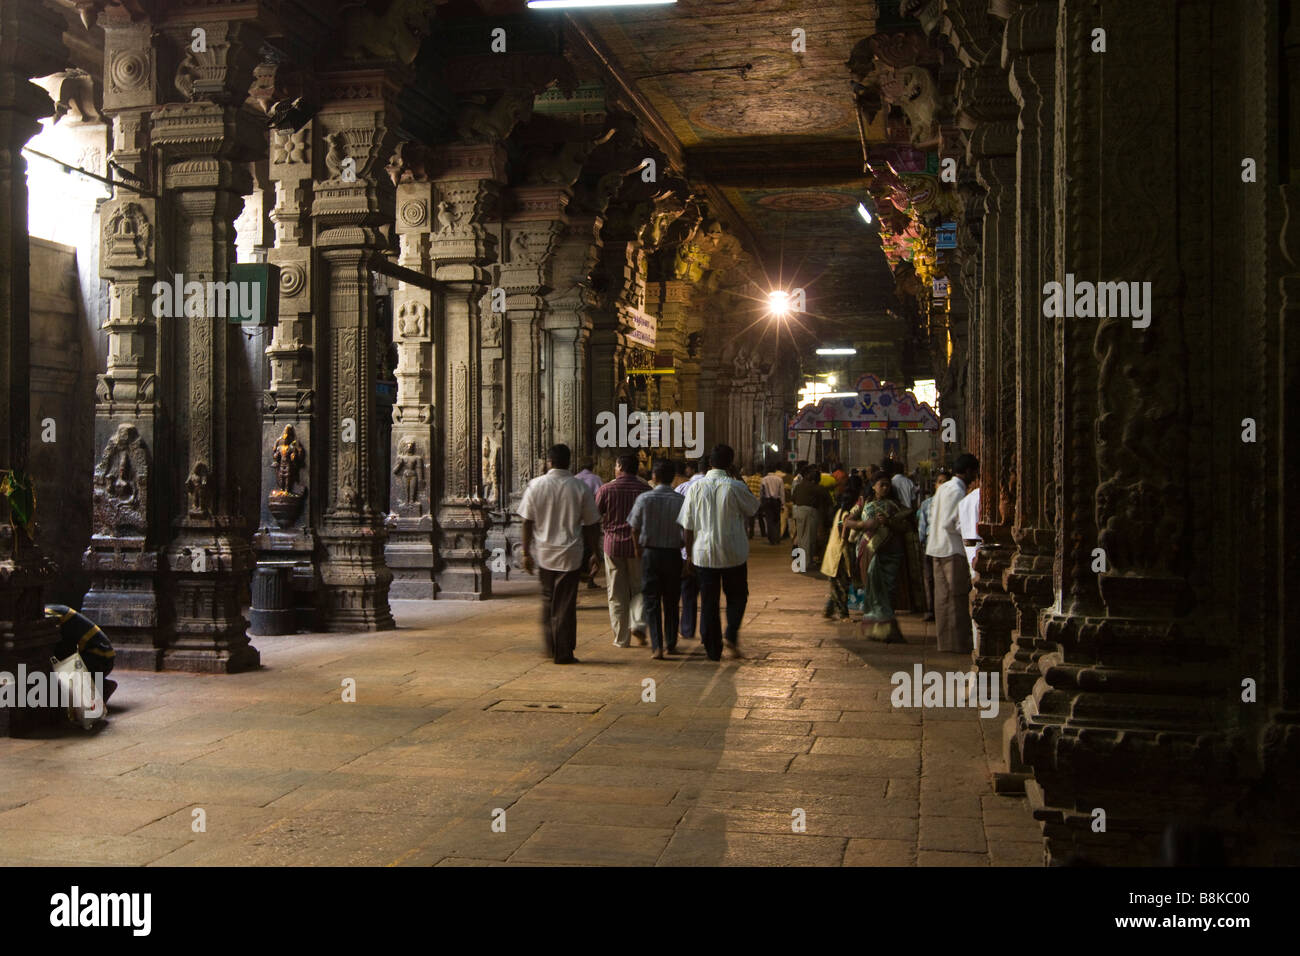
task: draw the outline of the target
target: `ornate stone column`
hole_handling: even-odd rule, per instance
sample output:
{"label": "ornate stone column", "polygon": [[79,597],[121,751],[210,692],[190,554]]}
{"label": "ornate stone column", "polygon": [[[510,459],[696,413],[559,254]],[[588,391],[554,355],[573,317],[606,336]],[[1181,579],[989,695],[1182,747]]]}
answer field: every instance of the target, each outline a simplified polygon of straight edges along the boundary
{"label": "ornate stone column", "polygon": [[312,173],[314,125],[310,120],[300,130],[273,130],[270,134],[269,172],[276,200],[269,217],[275,229],[275,245],[268,253],[268,261],[280,268],[278,319],[266,352],[270,367],[270,384],[263,396],[261,455],[262,484],[260,528],[252,540],[260,566],[290,565],[297,626],[317,629],[319,582],[315,558],[326,471],[321,465],[316,433],[315,296],[318,275],[311,245],[310,215],[315,181]]}
{"label": "ornate stone column", "polygon": [[484,224],[495,216],[501,185],[506,181],[504,149],[498,142],[438,147],[431,165],[436,207],[429,251],[435,278],[444,284],[444,320],[439,357],[438,423],[444,437],[437,522],[441,532],[439,584],[439,599],[480,600],[491,596],[491,577],[486,565],[487,511],[479,492],[482,485],[481,460],[480,364],[483,335],[483,301],[492,279],[485,268],[495,258],[497,241]]}
{"label": "ornate stone column", "polygon": [[978,338],[978,393],[971,392],[979,407],[980,515],[978,534],[983,541],[976,558],[970,613],[977,629],[978,645],[972,657],[979,670],[1000,670],[1014,623],[1014,610],[1002,584],[1002,575],[1009,564],[1013,545],[1011,529],[1014,518],[1016,411],[1014,347],[1016,314],[1015,120],[999,118],[983,122],[971,133],[969,150],[980,184],[988,191],[982,228],[983,244],[981,272],[983,283],[978,325],[972,331]]}
{"label": "ornate stone column", "polygon": [[[394,576],[391,592],[393,597],[431,599],[437,596],[433,514],[436,503],[434,492],[434,458],[436,445],[435,372],[435,335],[441,303],[432,291],[402,282],[394,296],[394,336],[398,351],[397,392],[391,440],[390,530],[384,556]],[[397,230],[400,241],[399,266],[430,276],[431,272],[430,246],[435,216],[434,187],[427,177],[428,151],[413,144],[401,144],[401,159],[405,169],[397,187]]]}
{"label": "ornate stone column", "polygon": [[[1300,826],[1295,809],[1300,803],[1300,603],[1293,587],[1277,587],[1276,582],[1294,582],[1300,572],[1300,499],[1288,493],[1287,481],[1300,467],[1300,443],[1295,438],[1295,413],[1300,406],[1297,374],[1300,370],[1300,253],[1300,98],[1290,96],[1285,114],[1278,103],[1256,95],[1243,98],[1241,111],[1254,131],[1256,146],[1284,136],[1291,167],[1277,172],[1286,181],[1254,200],[1254,214],[1264,216],[1270,242],[1275,235],[1276,299],[1269,299],[1268,322],[1259,337],[1259,357],[1270,356],[1268,367],[1280,369],[1279,381],[1269,390],[1267,373],[1258,382],[1278,425],[1259,453],[1260,462],[1271,474],[1258,484],[1274,490],[1264,492],[1261,516],[1266,524],[1277,526],[1268,538],[1278,547],[1275,575],[1260,575],[1244,561],[1240,573],[1259,589],[1268,670],[1276,675],[1276,703],[1255,737],[1261,770],[1277,782],[1270,795],[1274,805],[1263,809],[1262,817],[1278,821],[1257,858],[1261,863],[1286,862],[1300,853]],[[1280,63],[1267,58],[1252,64],[1245,78],[1248,91],[1265,84],[1266,70],[1277,69],[1278,89],[1294,89],[1300,81],[1300,8],[1291,0],[1287,30],[1276,43],[1281,27],[1268,9],[1249,22],[1249,49],[1280,51]],[[1279,605],[1273,615],[1265,591],[1280,596]],[[1268,552],[1260,557],[1267,564]]]}
{"label": "ornate stone column", "polygon": [[[525,186],[512,190],[513,212],[504,224],[507,246],[499,280],[506,296],[505,334],[508,342],[508,408],[489,407],[485,391],[484,414],[486,444],[488,423],[492,425],[491,441],[502,448],[508,432],[510,440],[503,476],[509,476],[507,482],[493,490],[497,497],[488,504],[516,511],[525,486],[551,443],[549,434],[557,422],[557,390],[562,383],[548,354],[544,328],[545,293],[551,288],[551,259],[565,226],[564,210],[572,194],[564,186]],[[504,413],[505,429],[497,431],[497,415]],[[567,383],[572,396],[572,380]]]}
{"label": "ornate stone column", "polygon": [[589,406],[590,383],[587,355],[592,323],[590,313],[592,298],[587,279],[598,258],[600,247],[599,232],[600,216],[569,217],[553,254],[552,279],[553,290],[547,293],[544,327],[552,342],[552,378],[558,387],[554,389],[556,441],[570,444],[576,462],[590,455],[594,424],[594,416]]}
{"label": "ornate stone column", "polygon": [[[1015,745],[1034,776],[1025,787],[1053,859],[1075,852],[1100,863],[1154,861],[1167,823],[1184,819],[1205,827],[1231,821],[1245,789],[1241,752],[1233,752],[1241,691],[1233,659],[1240,660],[1232,601],[1221,598],[1237,548],[1211,543],[1222,522],[1223,474],[1206,475],[1191,444],[1228,426],[1227,446],[1240,435],[1240,412],[1221,412],[1198,394],[1220,362],[1244,348],[1229,336],[1216,355],[1215,307],[1234,310],[1215,275],[1238,253],[1215,235],[1221,207],[1207,204],[1216,177],[1215,156],[1235,139],[1204,114],[1217,76],[1239,77],[1235,57],[1249,46],[1237,35],[1223,36],[1208,4],[1170,6],[1064,3],[1058,43],[1054,195],[1059,233],[1054,280],[1150,282],[1148,326],[1135,315],[1064,316],[1054,321],[1058,354],[1055,432],[1057,558],[1053,573],[1057,601],[1040,619],[1040,634],[1052,647],[1037,660],[1040,676],[1020,708]],[[1112,225],[1107,212],[1120,202],[1131,220],[1177,223],[1164,242]],[[1105,55],[1091,52],[1091,36],[1100,21],[1111,38],[1142,36],[1142,43],[1111,43]],[[1206,71],[1217,41],[1224,43],[1221,71]],[[1236,511],[1228,523],[1250,520]],[[1245,101],[1261,94],[1247,87]]]}
{"label": "ornate stone column", "polygon": [[[163,651],[164,668],[229,673],[258,666],[258,652],[248,644],[242,612],[253,557],[248,540],[250,517],[240,513],[238,482],[245,461],[257,452],[257,439],[231,412],[240,381],[235,358],[243,348],[238,325],[204,308],[203,314],[160,319],[172,412],[177,432],[172,480],[174,537],[166,551],[174,634]],[[225,282],[235,261],[235,221],[252,186],[247,163],[265,143],[254,112],[243,110],[263,33],[254,8],[245,12],[246,19],[203,19],[192,9],[180,11],[165,23],[162,42],[178,55],[179,65],[171,80],[182,101],[164,104],[150,115],[151,145],[156,148],[162,189],[160,238],[169,273],[181,274],[186,282]],[[206,31],[206,50],[193,52],[190,39],[195,26]]]}
{"label": "ornate stone column", "polygon": [[[614,241],[605,238],[599,268],[603,285],[600,304],[593,313],[592,350],[592,416],[608,410],[617,413],[618,404],[627,401],[625,384],[628,352],[632,346],[628,336],[633,327],[628,311],[640,307],[642,293],[639,243],[632,241]],[[614,450],[602,449],[607,454]]]}
{"label": "ornate stone column", "polygon": [[1037,678],[1038,614],[1053,601],[1052,572],[1055,516],[1051,410],[1054,401],[1055,365],[1051,320],[1043,316],[1042,288],[1055,272],[1055,208],[1052,191],[1056,68],[1057,2],[1033,2],[1024,6],[1010,17],[1005,34],[1004,57],[1009,66],[1010,88],[1020,108],[1016,163],[1016,328],[1015,333],[1016,419],[1015,552],[1002,581],[1017,611],[1013,643],[1003,663],[1006,693],[1014,701],[1027,696]]}
{"label": "ornate stone column", "polygon": [[[108,336],[106,371],[98,376],[95,418],[92,536],[83,561],[92,582],[81,609],[113,635],[119,666],[150,671],[160,668],[172,610],[161,597],[165,572],[162,552],[170,538],[168,522],[176,495],[173,483],[155,473],[155,462],[174,460],[175,450],[160,425],[160,368],[171,359],[172,328],[159,325],[185,320],[155,318],[150,280],[173,270],[160,259],[161,228],[157,200],[123,190],[100,207],[102,237],[99,273],[108,283],[109,310],[101,328]],[[106,15],[100,18],[105,35],[104,113],[112,120],[112,162],[143,183],[154,176],[149,147],[149,115],[158,99],[157,60],[150,23],[119,22]]]}
{"label": "ornate stone column", "polygon": [[376,302],[370,265],[388,244],[383,230],[393,225],[395,188],[384,167],[395,147],[397,83],[389,69],[374,67],[322,74],[318,83],[323,104],[316,118],[327,178],[316,183],[312,202],[313,242],[323,272],[321,380],[328,382],[329,405],[323,416],[329,480],[320,537],[325,552],[321,570],[323,597],[323,628],[334,631],[382,630],[394,627],[388,601],[392,575],[384,561],[383,503],[375,465],[378,437],[375,403]]}
{"label": "ornate stone column", "polygon": [[[47,75],[67,66],[67,53],[62,43],[62,18],[34,0],[20,0],[0,6],[0,470],[14,470],[25,477],[29,462],[30,352],[28,201],[22,146],[39,130],[38,118],[52,114],[54,105],[44,90],[29,82],[30,77]],[[56,638],[55,627],[43,617],[42,587],[54,572],[15,516],[6,497],[0,496],[0,669],[15,674],[19,665],[46,672]],[[57,711],[37,712],[23,708],[0,708],[0,735],[24,733]]]}

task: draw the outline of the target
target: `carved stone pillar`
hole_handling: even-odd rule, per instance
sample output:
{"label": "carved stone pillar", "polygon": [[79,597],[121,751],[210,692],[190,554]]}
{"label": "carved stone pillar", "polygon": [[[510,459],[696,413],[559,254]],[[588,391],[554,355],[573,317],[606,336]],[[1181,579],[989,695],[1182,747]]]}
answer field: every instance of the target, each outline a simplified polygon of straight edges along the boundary
{"label": "carved stone pillar", "polygon": [[[108,335],[106,371],[98,376],[94,447],[98,453],[93,480],[92,536],[83,561],[92,582],[81,609],[112,634],[119,666],[155,671],[162,665],[162,650],[170,624],[170,607],[161,598],[165,573],[161,554],[170,537],[169,519],[175,494],[172,484],[155,472],[155,462],[174,460],[174,448],[160,427],[160,361],[170,361],[174,324],[185,320],[155,318],[150,278],[167,274],[160,257],[161,230],[157,200],[123,191],[100,207],[101,237],[100,274],[108,283],[108,313],[101,328]],[[142,182],[153,177],[149,145],[149,116],[157,99],[157,67],[150,23],[120,23],[104,17],[105,57],[104,111],[112,120],[112,161]]]}
{"label": "carved stone pillar", "polygon": [[[1278,782],[1271,795],[1273,804],[1260,815],[1277,821],[1256,858],[1260,863],[1282,863],[1295,858],[1300,849],[1300,821],[1295,808],[1300,805],[1300,601],[1293,587],[1277,587],[1277,582],[1295,582],[1300,566],[1300,499],[1288,492],[1287,480],[1300,469],[1300,441],[1296,441],[1295,416],[1300,400],[1297,375],[1300,370],[1300,254],[1300,98],[1290,96],[1286,115],[1263,97],[1251,96],[1242,103],[1242,112],[1253,129],[1269,131],[1262,137],[1256,131],[1255,142],[1284,136],[1291,168],[1277,171],[1286,181],[1253,201],[1256,216],[1273,209],[1267,217],[1269,241],[1276,235],[1276,300],[1271,300],[1266,328],[1242,338],[1259,341],[1259,356],[1270,356],[1281,374],[1273,389],[1264,392],[1277,425],[1258,454],[1260,462],[1272,473],[1257,485],[1274,489],[1263,494],[1264,507],[1259,509],[1270,539],[1279,546],[1274,575],[1261,575],[1244,561],[1240,573],[1254,583],[1262,600],[1246,604],[1260,606],[1264,648],[1277,648],[1265,653],[1277,692],[1267,721],[1254,736],[1262,772]],[[1244,77],[1248,91],[1261,70],[1277,69],[1279,88],[1293,90],[1300,81],[1300,8],[1291,0],[1287,29],[1280,44],[1273,41],[1281,26],[1267,15],[1251,22],[1250,49],[1278,49],[1282,55],[1279,63],[1261,62]],[[1281,597],[1274,614],[1266,591]]]}
{"label": "carved stone pillar", "polygon": [[[530,186],[514,189],[514,211],[505,224],[507,246],[499,280],[505,292],[509,392],[504,432],[495,429],[496,417],[506,409],[489,406],[485,387],[484,428],[492,427],[492,441],[503,444],[508,431],[510,441],[503,487],[493,489],[498,500],[515,512],[527,481],[534,476],[535,463],[544,458],[556,420],[558,387],[562,384],[544,341],[545,292],[551,288],[551,259],[565,226],[564,209],[570,197],[569,189],[558,186]],[[485,340],[485,350],[493,343]],[[567,383],[572,394],[572,380]]]}
{"label": "carved stone pillar", "polygon": [[438,524],[441,532],[439,584],[439,599],[479,600],[491,597],[491,579],[487,567],[485,546],[488,518],[485,503],[479,496],[481,475],[480,362],[485,318],[481,309],[491,279],[485,268],[495,258],[497,241],[484,224],[495,215],[500,188],[506,179],[504,149],[498,144],[443,146],[437,150],[431,174],[436,202],[430,252],[435,278],[444,283],[444,321],[439,358],[439,427],[443,437]]}
{"label": "carved stone pillar", "polygon": [[590,314],[591,296],[587,279],[598,258],[600,217],[595,216],[571,217],[559,239],[552,260],[552,291],[547,293],[544,327],[552,342],[552,379],[554,383],[555,431],[556,441],[570,444],[576,463],[590,455],[595,419],[589,406],[590,382],[587,355],[592,323]]}
{"label": "carved stone pillar", "polygon": [[317,600],[319,584],[315,558],[325,472],[318,455],[315,421],[315,266],[310,240],[310,214],[313,197],[312,152],[314,124],[310,121],[299,130],[271,131],[269,171],[276,202],[269,216],[275,228],[275,245],[268,253],[268,261],[280,267],[278,319],[266,352],[270,367],[270,384],[263,396],[261,456],[262,470],[261,521],[253,542],[259,565],[292,565],[291,588],[297,612],[295,625],[313,630],[318,627]]}
{"label": "carved stone pillar", "polygon": [[322,566],[323,628],[333,631],[381,630],[394,627],[388,601],[392,575],[385,563],[382,491],[375,466],[379,439],[375,403],[376,302],[370,264],[387,244],[382,228],[392,226],[394,214],[394,187],[384,168],[395,144],[397,86],[388,70],[373,68],[325,74],[320,77],[321,109],[316,118],[327,178],[315,184],[312,207],[314,245],[323,274],[321,379],[328,382],[329,407],[322,416],[329,479],[320,536],[325,552]]}
{"label": "carved stone pillar", "polygon": [[[402,282],[394,296],[394,337],[398,351],[396,404],[393,410],[389,534],[384,556],[394,576],[391,591],[392,597],[430,599],[437,596],[433,517],[436,501],[434,494],[435,418],[435,333],[439,317],[434,292]],[[399,266],[427,275],[431,274],[430,245],[435,213],[434,188],[426,173],[427,152],[403,143],[403,159],[415,159],[416,170],[397,185],[397,231],[400,239]]]}
{"label": "carved stone pillar", "polygon": [[[635,344],[629,337],[634,327],[632,312],[644,308],[645,264],[640,245],[635,241],[622,242],[606,240],[602,250],[601,266],[605,287],[602,305],[593,315],[593,385],[592,414],[597,415],[604,411],[617,413],[618,405],[629,401],[626,383],[629,353]],[[603,449],[604,454],[613,453],[613,449]]]}
{"label": "carved stone pillar", "polygon": [[[22,147],[39,129],[38,118],[52,114],[54,105],[44,91],[28,81],[30,77],[47,75],[67,65],[62,39],[62,19],[34,0],[20,0],[0,6],[0,470],[18,472],[22,482],[28,481],[30,396],[30,330],[28,200]],[[0,670],[13,674],[20,665],[47,672],[57,633],[43,615],[42,588],[53,572],[18,517],[12,515],[8,499],[0,495]],[[58,710],[38,712],[22,708],[0,708],[0,735],[24,733]]]}
{"label": "carved stone pillar", "polygon": [[1052,410],[1055,384],[1055,359],[1051,320],[1043,316],[1042,289],[1055,272],[1055,209],[1052,192],[1055,109],[1057,3],[1037,1],[1018,10],[1008,22],[1004,49],[1010,66],[1010,88],[1020,108],[1016,163],[1016,332],[1015,336],[1016,418],[1015,552],[1002,581],[1017,611],[1013,643],[1003,663],[1006,693],[1014,701],[1027,696],[1037,678],[1038,614],[1053,601],[1052,572],[1054,537],[1054,479],[1052,471]]}
{"label": "carved stone pillar", "polygon": [[[160,331],[176,432],[172,474],[172,523],[176,533],[165,553],[172,583],[168,593],[175,631],[163,651],[163,668],[209,672],[234,672],[259,665],[258,652],[248,644],[242,611],[254,558],[248,541],[251,517],[241,514],[239,476],[248,457],[257,453],[258,440],[233,411],[241,380],[236,361],[243,348],[240,329],[219,310],[213,313],[159,319],[169,327]],[[150,115],[151,143],[157,150],[162,189],[160,243],[172,272],[199,283],[228,281],[235,258],[235,221],[252,186],[247,164],[264,142],[255,114],[241,109],[251,83],[263,31],[251,20],[196,20],[190,10],[165,23],[160,42],[182,55],[172,82],[183,101],[164,104]],[[206,51],[196,53],[189,48],[194,27],[206,30]]]}
{"label": "carved stone pillar", "polygon": [[[1240,77],[1239,51],[1256,48],[1212,16],[1212,6],[1108,3],[1062,5],[1059,37],[1055,199],[1060,237],[1054,280],[1149,282],[1147,326],[1138,315],[1063,316],[1054,320],[1058,355],[1055,434],[1057,556],[1053,578],[1058,601],[1040,617],[1040,634],[1052,647],[1040,657],[1033,693],[1018,705],[1017,747],[1034,776],[1025,787],[1054,859],[1074,851],[1098,863],[1156,861],[1163,831],[1171,820],[1211,826],[1232,820],[1245,786],[1240,752],[1232,752],[1241,705],[1238,669],[1230,664],[1246,632],[1236,629],[1230,565],[1249,535],[1222,544],[1215,531],[1225,523],[1217,505],[1231,499],[1229,524],[1250,521],[1237,496],[1224,493],[1224,474],[1205,474],[1192,442],[1222,434],[1225,448],[1240,438],[1240,413],[1203,400],[1201,384],[1225,367],[1227,390],[1237,388],[1229,357],[1248,347],[1220,333],[1216,320],[1239,306],[1227,291],[1238,250],[1226,237],[1245,235],[1239,224],[1215,225],[1229,210],[1211,201],[1217,156],[1240,136],[1227,113],[1223,132],[1203,109],[1220,77]],[[1154,242],[1137,230],[1115,229],[1106,211],[1121,203],[1132,221],[1173,223],[1168,241]],[[1105,55],[1091,52],[1089,39],[1100,21],[1111,37],[1142,36],[1142,44],[1111,43]],[[1259,102],[1261,87],[1245,87],[1241,102]],[[1217,49],[1226,58],[1214,72],[1204,69]]]}
{"label": "carved stone pillar", "polygon": [[[695,378],[698,374],[698,363],[691,358],[692,345],[699,340],[690,338],[697,331],[690,306],[693,296],[691,283],[681,280],[665,280],[648,284],[646,311],[658,317],[656,353],[669,353],[675,374],[671,382],[661,382],[660,408],[666,411],[679,410],[684,413],[695,411]],[[686,394],[690,390],[689,404]]]}
{"label": "carved stone pillar", "polygon": [[1014,344],[1016,315],[1015,122],[1006,118],[984,122],[971,133],[969,149],[981,184],[988,190],[983,225],[982,297],[977,328],[979,374],[977,395],[979,412],[980,512],[978,535],[983,540],[975,561],[970,615],[977,629],[978,643],[972,657],[979,670],[1000,670],[1014,623],[1014,609],[1001,581],[1010,562],[1013,544],[1016,421]]}

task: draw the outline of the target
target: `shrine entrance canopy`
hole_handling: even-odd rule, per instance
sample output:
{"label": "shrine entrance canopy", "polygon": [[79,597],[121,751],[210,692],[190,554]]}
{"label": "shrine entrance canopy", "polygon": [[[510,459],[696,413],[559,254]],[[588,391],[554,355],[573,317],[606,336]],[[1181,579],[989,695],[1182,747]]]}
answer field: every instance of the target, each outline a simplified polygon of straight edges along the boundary
{"label": "shrine entrance canopy", "polygon": [[826,397],[817,402],[806,405],[798,412],[790,426],[791,433],[840,429],[863,430],[919,430],[938,431],[939,419],[929,405],[918,400],[913,393],[891,384],[883,384],[874,375],[866,374],[856,384],[856,396]]}

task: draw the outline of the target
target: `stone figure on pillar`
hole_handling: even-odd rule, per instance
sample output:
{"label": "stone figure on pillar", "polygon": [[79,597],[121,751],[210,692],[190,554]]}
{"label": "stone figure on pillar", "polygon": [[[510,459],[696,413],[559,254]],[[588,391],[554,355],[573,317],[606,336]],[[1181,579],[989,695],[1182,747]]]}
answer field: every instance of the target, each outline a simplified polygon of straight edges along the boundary
{"label": "stone figure on pillar", "polygon": [[305,450],[296,437],[295,430],[292,425],[286,425],[280,438],[276,443],[272,458],[272,463],[276,470],[276,480],[277,490],[287,493],[292,492],[305,455]]}
{"label": "stone figure on pillar", "polygon": [[410,506],[418,505],[421,483],[424,477],[425,461],[418,452],[415,440],[408,438],[402,441],[397,463],[393,469],[393,473],[402,483],[404,504]]}
{"label": "stone figure on pillar", "polygon": [[286,425],[281,436],[275,443],[271,462],[275,472],[276,487],[268,494],[268,509],[281,528],[288,528],[300,513],[304,498],[302,494],[294,492],[293,487],[304,462],[306,451],[296,437],[296,432],[292,425]]}
{"label": "stone figure on pillar", "polygon": [[437,203],[436,214],[437,234],[441,236],[450,235],[454,230],[459,220],[459,216],[454,210],[452,205],[444,199]]}
{"label": "stone figure on pillar", "polygon": [[482,471],[484,486],[483,496],[489,508],[499,508],[502,497],[502,489],[500,479],[500,469],[501,445],[494,435],[485,435],[483,440],[482,453]]}
{"label": "stone figure on pillar", "polygon": [[148,483],[148,457],[143,443],[134,425],[122,423],[106,445],[94,473],[94,509],[95,527],[99,533],[112,534],[143,530],[147,511]]}
{"label": "stone figure on pillar", "polygon": [[210,470],[205,462],[200,461],[196,465],[188,478],[185,486],[190,500],[190,516],[199,517],[209,514],[211,510]]}

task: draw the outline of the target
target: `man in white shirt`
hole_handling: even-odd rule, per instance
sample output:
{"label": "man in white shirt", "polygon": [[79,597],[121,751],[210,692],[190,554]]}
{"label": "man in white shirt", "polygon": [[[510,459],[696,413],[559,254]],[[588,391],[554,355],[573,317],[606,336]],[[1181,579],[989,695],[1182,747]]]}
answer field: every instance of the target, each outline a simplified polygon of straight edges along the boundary
{"label": "man in white shirt", "polygon": [[[928,544],[930,525],[934,502],[934,494],[932,493],[922,500],[917,510],[918,522],[918,532],[923,552],[923,574],[927,603],[927,610],[923,620],[928,621],[935,621],[934,578],[934,559],[924,551]],[[951,477],[949,468],[943,467],[938,469],[935,479],[935,491]]]}
{"label": "man in white shirt", "polygon": [[972,632],[969,614],[970,566],[965,554],[960,526],[959,507],[968,486],[978,475],[978,459],[966,452],[958,457],[953,467],[953,477],[938,488],[934,496],[926,552],[933,560],[934,574],[934,598],[938,647],[941,652],[965,653],[972,649]]}
{"label": "man in white shirt", "polygon": [[959,503],[959,522],[963,539],[963,545],[968,561],[973,571],[974,562],[979,546],[982,542],[977,529],[979,517],[981,494],[981,490],[976,479],[973,487]]}
{"label": "man in white shirt", "polygon": [[765,523],[769,543],[775,545],[779,543],[781,530],[780,526],[785,502],[785,491],[784,480],[775,467],[770,467],[760,483],[761,492],[760,505],[765,516]]}
{"label": "man in white shirt", "polygon": [[523,519],[522,534],[523,569],[530,574],[537,570],[542,589],[542,621],[545,646],[556,664],[576,663],[576,599],[585,546],[590,553],[596,553],[600,519],[594,496],[589,487],[569,471],[571,452],[566,444],[552,446],[548,454],[548,471],[528,483],[519,506],[519,515]]}
{"label": "man in white shirt", "polygon": [[[760,505],[743,482],[730,477],[727,471],[734,461],[734,451],[730,446],[719,444],[711,452],[709,473],[688,488],[678,522],[685,531],[684,537],[688,556],[687,563],[698,574],[701,599],[700,632],[709,660],[720,661],[724,637],[732,657],[739,658],[738,635],[748,596],[746,563],[749,549],[745,523]],[[727,602],[727,628],[724,636],[720,622],[720,595],[725,592]]]}
{"label": "man in white shirt", "polygon": [[886,462],[891,474],[891,484],[899,501],[906,510],[912,510],[915,498],[915,485],[903,472],[902,467],[898,461],[891,459]]}

